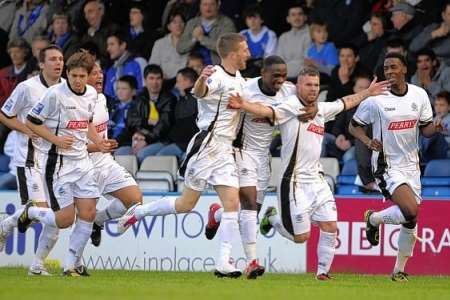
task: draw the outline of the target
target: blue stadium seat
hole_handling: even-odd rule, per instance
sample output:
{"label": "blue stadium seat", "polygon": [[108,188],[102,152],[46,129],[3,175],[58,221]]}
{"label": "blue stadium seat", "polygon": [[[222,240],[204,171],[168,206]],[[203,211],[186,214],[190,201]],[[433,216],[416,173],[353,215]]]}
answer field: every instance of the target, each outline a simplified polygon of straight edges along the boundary
{"label": "blue stadium seat", "polygon": [[335,194],[342,195],[363,195],[363,193],[359,191],[359,189],[357,185],[342,185],[337,188],[337,193]]}
{"label": "blue stadium seat", "polygon": [[339,175],[338,178],[338,184],[343,185],[353,185],[355,182],[356,176],[352,175]]}
{"label": "blue stadium seat", "polygon": [[421,178],[421,182],[423,186],[450,186],[450,177],[434,177],[429,176],[431,177],[425,177]]}
{"label": "blue stadium seat", "polygon": [[356,176],[357,174],[357,164],[356,160],[352,159],[354,160],[350,160],[345,163],[340,174],[341,175],[351,175]]}
{"label": "blue stadium seat", "polygon": [[446,197],[450,197],[450,188],[449,186],[445,187],[441,186],[430,186],[428,187],[424,187],[422,190],[422,196],[426,197],[427,196],[435,196]]}
{"label": "blue stadium seat", "polygon": [[9,169],[10,157],[6,155],[2,154],[0,154],[0,172],[8,173],[9,171]]}
{"label": "blue stadium seat", "polygon": [[424,175],[426,177],[430,176],[431,177],[450,177],[450,159],[440,159],[438,160],[433,160],[429,162],[428,163],[425,168]]}

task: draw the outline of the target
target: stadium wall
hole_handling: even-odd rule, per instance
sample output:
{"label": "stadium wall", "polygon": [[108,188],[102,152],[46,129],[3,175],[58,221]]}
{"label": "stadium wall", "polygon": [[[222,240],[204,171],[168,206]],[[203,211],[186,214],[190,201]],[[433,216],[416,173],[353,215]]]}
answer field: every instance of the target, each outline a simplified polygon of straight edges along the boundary
{"label": "stadium wall", "polygon": [[[168,271],[201,271],[208,272],[213,270],[218,247],[218,240],[209,241],[204,238],[203,229],[207,221],[208,205],[219,200],[215,194],[205,194],[201,199],[195,210],[190,214],[162,217],[149,217],[134,226],[122,236],[118,236],[115,230],[116,222],[108,222],[103,232],[102,244],[97,248],[88,243],[83,259],[88,269],[114,269]],[[390,273],[395,261],[399,226],[386,226],[382,228],[380,246],[371,248],[364,235],[363,211],[369,208],[379,209],[391,205],[376,198],[347,197],[337,197],[339,223],[338,248],[332,268],[332,272],[377,273]],[[413,258],[407,267],[407,271],[416,274],[450,274],[450,199],[424,199],[420,212],[418,234],[421,241],[417,242]],[[273,233],[268,237],[258,235],[258,255],[261,264],[265,265],[269,272],[279,272],[300,273],[316,270],[316,244],[319,230],[314,228],[311,240],[307,245],[297,245]],[[26,234],[18,234],[16,230],[8,239],[4,252],[0,254],[0,266],[29,265],[32,260],[42,226],[34,223]],[[20,204],[17,192],[0,192],[0,212],[13,213]],[[67,248],[70,230],[61,230],[60,238],[49,258],[57,260],[63,264]],[[243,269],[245,264],[244,254],[239,240],[235,240],[233,250],[233,257],[238,267]],[[267,195],[264,206],[277,205],[276,195]],[[147,194],[143,197],[145,202],[160,198],[160,194]],[[107,200],[101,198],[99,206],[107,205]]]}

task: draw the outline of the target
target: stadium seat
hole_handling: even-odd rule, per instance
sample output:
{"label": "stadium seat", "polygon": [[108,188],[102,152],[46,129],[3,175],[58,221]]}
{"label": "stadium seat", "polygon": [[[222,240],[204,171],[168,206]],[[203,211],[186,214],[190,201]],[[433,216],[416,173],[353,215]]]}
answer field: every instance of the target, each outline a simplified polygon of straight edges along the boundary
{"label": "stadium seat", "polygon": [[271,160],[271,177],[270,175],[268,190],[271,191],[272,191],[276,190],[279,180],[280,177],[282,176],[281,171],[281,158],[279,157],[272,157]]}
{"label": "stadium seat", "polygon": [[434,177],[429,176],[431,177],[425,177],[421,178],[422,185],[425,186],[450,186],[450,177]]}
{"label": "stadium seat", "polygon": [[7,173],[9,172],[9,169],[10,157],[4,154],[0,154],[0,172]]}
{"label": "stadium seat", "polygon": [[353,185],[355,184],[356,176],[352,175],[340,175],[339,177],[338,175],[338,179],[337,183],[341,185]]}
{"label": "stadium seat", "polygon": [[424,187],[422,190],[422,196],[426,197],[427,196],[435,196],[446,197],[450,197],[450,188],[449,186],[443,187],[445,186],[430,186],[428,187]]}
{"label": "stadium seat", "polygon": [[130,172],[133,177],[135,176],[138,168],[138,165],[136,156],[132,155],[116,155],[114,157],[118,164],[119,164],[125,168],[128,172]]}
{"label": "stadium seat", "polygon": [[136,174],[136,178],[139,184],[144,191],[164,191],[166,192],[175,190],[174,182],[176,178],[176,175],[178,167],[177,158],[174,156],[149,156],[143,161],[139,170]]}
{"label": "stadium seat", "polygon": [[450,177],[450,159],[440,159],[438,160],[433,160],[427,163],[427,164],[424,171],[424,176],[427,177]]}
{"label": "stadium seat", "polygon": [[362,195],[363,193],[359,191],[359,187],[356,185],[339,185],[337,189],[337,193],[335,194],[344,195]]}

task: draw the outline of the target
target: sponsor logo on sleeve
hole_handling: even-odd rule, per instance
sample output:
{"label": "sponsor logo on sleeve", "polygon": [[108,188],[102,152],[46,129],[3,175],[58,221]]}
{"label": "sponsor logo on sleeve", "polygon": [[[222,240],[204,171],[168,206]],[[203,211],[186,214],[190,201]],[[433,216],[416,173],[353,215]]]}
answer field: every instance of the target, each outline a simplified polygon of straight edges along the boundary
{"label": "sponsor logo on sleeve", "polygon": [[42,111],[44,107],[45,106],[41,103],[37,103],[33,108],[32,111],[34,114],[39,115]]}

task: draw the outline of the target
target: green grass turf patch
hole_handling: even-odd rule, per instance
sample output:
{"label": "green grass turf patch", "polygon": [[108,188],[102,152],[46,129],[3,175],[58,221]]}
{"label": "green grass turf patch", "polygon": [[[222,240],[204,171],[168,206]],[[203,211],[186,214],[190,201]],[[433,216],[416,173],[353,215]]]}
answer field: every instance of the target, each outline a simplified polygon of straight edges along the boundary
{"label": "green grass turf patch", "polygon": [[424,300],[450,299],[450,277],[411,276],[410,281],[406,283],[400,283],[392,282],[388,276],[359,275],[349,274],[334,274],[336,280],[325,282],[315,280],[313,274],[267,274],[255,280],[237,279],[217,279],[210,273],[147,272],[137,271],[90,271],[92,277],[76,278],[69,278],[58,275],[50,277],[27,276],[27,270],[23,268],[0,268],[0,299],[4,300],[33,299],[75,299],[79,300],[86,299],[181,299],[185,300],[194,299],[198,300],[202,299],[215,300],[227,299],[231,300],[244,299],[302,299],[350,299],[367,300],[371,299],[382,300],[386,299],[407,300],[417,299]]}

